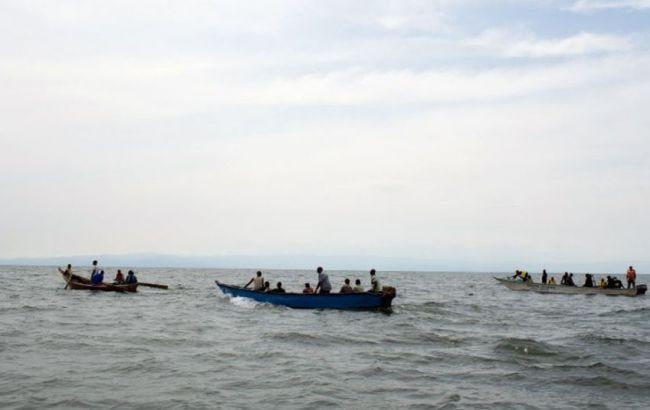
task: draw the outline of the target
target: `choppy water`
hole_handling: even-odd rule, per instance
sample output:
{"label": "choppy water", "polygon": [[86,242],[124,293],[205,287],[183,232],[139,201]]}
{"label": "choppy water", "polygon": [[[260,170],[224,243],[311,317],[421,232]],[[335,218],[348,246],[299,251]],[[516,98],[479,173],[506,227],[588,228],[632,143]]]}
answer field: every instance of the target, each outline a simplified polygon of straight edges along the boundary
{"label": "choppy water", "polygon": [[[445,408],[525,409],[568,408],[648,408],[650,396],[650,302],[647,296],[638,298],[550,295],[512,292],[500,286],[487,274],[381,273],[383,283],[398,287],[393,313],[292,310],[223,297],[214,286],[215,279],[233,283],[244,283],[253,271],[140,269],[139,280],[171,284],[170,291],[144,288],[136,294],[95,293],[63,290],[64,283],[52,268],[0,267],[0,408],[220,408]],[[271,272],[265,276],[294,289],[307,280],[314,282],[315,272]],[[334,286],[346,276],[367,279],[367,273],[349,274],[329,272]],[[639,282],[647,283],[649,278],[641,276]]]}

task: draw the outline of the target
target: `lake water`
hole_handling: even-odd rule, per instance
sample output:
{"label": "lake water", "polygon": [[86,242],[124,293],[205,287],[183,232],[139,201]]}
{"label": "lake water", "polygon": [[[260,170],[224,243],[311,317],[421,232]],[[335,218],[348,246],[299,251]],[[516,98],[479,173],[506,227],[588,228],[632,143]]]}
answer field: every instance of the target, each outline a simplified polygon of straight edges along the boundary
{"label": "lake water", "polygon": [[[383,284],[397,287],[393,312],[303,311],[265,305],[223,296],[214,285],[214,280],[243,285],[254,272],[247,270],[140,269],[139,280],[170,284],[170,291],[142,287],[136,295],[64,290],[64,282],[52,267],[0,267],[0,408],[306,408],[434,408],[447,409],[648,408],[650,401],[650,300],[646,297],[570,296],[512,292],[497,284],[489,274],[380,272]],[[280,279],[289,290],[297,290],[305,281],[315,282],[315,271],[267,271],[265,276],[273,282]],[[329,272],[332,285],[338,287],[344,277],[368,279],[367,272]],[[648,277],[640,276],[637,283],[648,283]]]}

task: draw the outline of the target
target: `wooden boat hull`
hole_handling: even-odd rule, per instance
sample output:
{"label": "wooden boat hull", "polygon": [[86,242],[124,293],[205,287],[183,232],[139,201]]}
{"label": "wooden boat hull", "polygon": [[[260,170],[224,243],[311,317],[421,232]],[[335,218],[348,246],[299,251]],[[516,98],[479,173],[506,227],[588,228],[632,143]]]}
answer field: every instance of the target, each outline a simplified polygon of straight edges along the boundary
{"label": "wooden boat hull", "polygon": [[65,282],[69,284],[70,289],[81,290],[103,291],[120,292],[136,292],[139,284],[128,284],[118,285],[103,283],[99,285],[93,285],[89,279],[73,274],[71,275],[72,277],[64,272],[60,272]]}
{"label": "wooden boat hull", "polygon": [[586,295],[599,294],[613,296],[628,296],[630,297],[644,295],[647,290],[647,286],[643,284],[631,289],[604,289],[596,287],[579,287],[559,285],[552,285],[537,283],[524,282],[520,280],[498,278],[494,277],[498,282],[513,291],[530,291],[538,293],[565,294],[577,294]]}
{"label": "wooden boat hull", "polygon": [[227,296],[248,298],[258,302],[284,306],[297,309],[328,309],[351,310],[362,310],[385,309],[390,308],[392,301],[395,296],[394,290],[382,293],[362,293],[342,294],[338,293],[309,295],[294,293],[274,294],[276,293],[265,293],[254,291],[240,287],[223,284],[218,281],[215,281],[218,288]]}

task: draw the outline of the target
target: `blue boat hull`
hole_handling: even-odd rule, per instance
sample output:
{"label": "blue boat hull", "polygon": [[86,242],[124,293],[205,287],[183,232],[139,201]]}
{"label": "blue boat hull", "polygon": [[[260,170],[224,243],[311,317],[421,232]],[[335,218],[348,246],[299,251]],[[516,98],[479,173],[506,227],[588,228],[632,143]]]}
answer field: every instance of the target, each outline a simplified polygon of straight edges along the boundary
{"label": "blue boat hull", "polygon": [[257,292],[239,287],[227,285],[216,281],[217,286],[226,295],[234,297],[240,297],[252,299],[259,302],[285,306],[298,309],[334,309],[355,310],[382,309],[389,308],[395,295],[394,293],[360,293],[344,294],[336,293],[321,295],[308,295],[293,293],[278,294]]}

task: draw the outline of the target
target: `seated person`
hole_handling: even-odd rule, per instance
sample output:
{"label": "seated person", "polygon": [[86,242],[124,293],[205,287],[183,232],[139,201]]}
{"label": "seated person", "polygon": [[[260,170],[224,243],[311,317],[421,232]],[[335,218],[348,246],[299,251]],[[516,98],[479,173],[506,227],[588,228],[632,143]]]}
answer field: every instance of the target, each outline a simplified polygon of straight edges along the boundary
{"label": "seated person", "polygon": [[258,291],[261,292],[269,292],[271,290],[270,285],[271,284],[267,281],[265,281],[264,284],[263,288]]}
{"label": "seated person", "polygon": [[591,274],[586,274],[585,277],[585,282],[583,286],[591,288],[594,287],[593,279]]}
{"label": "seated person", "polygon": [[310,283],[305,283],[305,286],[302,293],[305,294],[314,294],[314,290],[310,285]]}
{"label": "seated person", "polygon": [[608,275],[607,277],[606,288],[614,288],[614,284],[613,280],[615,280],[610,276]]}
{"label": "seated person", "polygon": [[248,283],[244,286],[244,288],[248,288],[248,287],[251,283],[253,284],[253,288],[251,288],[255,291],[260,291],[264,286],[264,279],[261,271],[258,271],[254,277],[250,279]]}
{"label": "seated person", "polygon": [[339,293],[353,293],[353,290],[351,286],[350,285],[350,281],[347,277],[344,281],[344,285],[341,288]]}
{"label": "seated person", "polygon": [[548,285],[556,285],[556,281],[554,277],[551,277],[549,281],[548,280]]}
{"label": "seated person", "polygon": [[93,285],[97,285],[102,284],[104,277],[104,272],[102,269],[101,271],[94,273],[91,278],[91,282]]}
{"label": "seated person", "polygon": [[606,282],[605,278],[601,278],[598,283],[598,287],[602,289],[605,289],[607,286],[607,280]]}
{"label": "seated person", "polygon": [[353,289],[353,293],[364,293],[365,291],[362,285],[361,286],[361,281],[358,279],[355,280],[355,285]]}
{"label": "seated person", "polygon": [[528,273],[529,272],[524,271],[516,270],[515,275],[514,274],[512,278],[515,279],[519,278],[523,281],[528,281],[529,277],[530,277]]}
{"label": "seated person", "polygon": [[287,292],[283,289],[282,284],[281,282],[278,282],[276,286],[276,288],[269,290],[268,293],[285,293]]}
{"label": "seated person", "polygon": [[118,270],[113,282],[115,284],[123,284],[124,282],[124,276],[122,272],[118,268]]}
{"label": "seated person", "polygon": [[126,278],[124,282],[126,283],[124,284],[134,284],[138,283],[138,282],[137,278],[132,270],[129,270]]}
{"label": "seated person", "polygon": [[615,277],[613,279],[613,288],[615,289],[619,289],[624,288],[623,284],[621,280]]}

